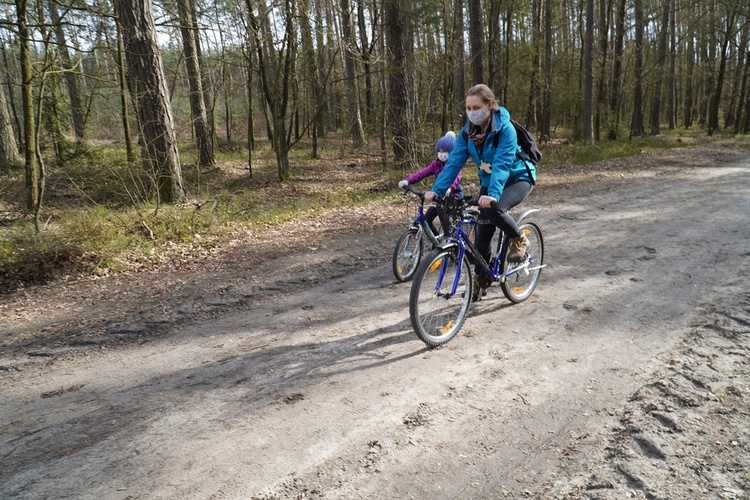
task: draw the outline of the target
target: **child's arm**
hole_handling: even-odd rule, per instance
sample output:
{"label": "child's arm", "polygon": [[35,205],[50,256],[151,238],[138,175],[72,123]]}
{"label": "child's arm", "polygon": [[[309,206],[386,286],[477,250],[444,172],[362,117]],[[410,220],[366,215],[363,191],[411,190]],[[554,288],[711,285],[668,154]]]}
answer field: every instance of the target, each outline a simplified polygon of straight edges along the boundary
{"label": "child's arm", "polygon": [[456,192],[458,189],[460,185],[461,178],[463,170],[460,170],[457,175],[456,178],[452,184],[451,183],[450,189],[452,194]]}
{"label": "child's arm", "polygon": [[412,174],[405,179],[409,184],[413,184],[423,179],[432,175],[436,175],[436,162],[439,160],[435,160],[430,164],[426,167]]}

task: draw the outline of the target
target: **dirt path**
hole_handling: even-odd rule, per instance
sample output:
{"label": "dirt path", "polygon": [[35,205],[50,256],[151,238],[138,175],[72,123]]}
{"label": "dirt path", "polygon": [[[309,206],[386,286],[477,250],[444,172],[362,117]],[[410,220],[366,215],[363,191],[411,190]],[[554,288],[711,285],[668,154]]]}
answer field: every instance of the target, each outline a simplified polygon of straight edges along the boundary
{"label": "dirt path", "polygon": [[[428,351],[415,337],[408,322],[408,284],[394,284],[388,259],[399,228],[372,208],[358,215],[372,221],[368,232],[349,229],[341,214],[314,223],[309,236],[283,242],[283,250],[243,244],[212,260],[215,268],[199,275],[180,268],[148,293],[155,280],[128,284],[140,275],[110,281],[58,286],[4,301],[0,392],[0,498],[514,498],[526,496],[544,498],[747,498],[750,481],[750,192],[750,158],[725,153],[697,154],[684,151],[633,160],[655,168],[619,178],[616,161],[609,163],[600,182],[541,189],[530,203],[541,205],[548,266],[533,297],[512,307],[496,289],[474,308],[460,335],[444,348]],[[259,262],[248,276],[247,263],[254,257]]]}

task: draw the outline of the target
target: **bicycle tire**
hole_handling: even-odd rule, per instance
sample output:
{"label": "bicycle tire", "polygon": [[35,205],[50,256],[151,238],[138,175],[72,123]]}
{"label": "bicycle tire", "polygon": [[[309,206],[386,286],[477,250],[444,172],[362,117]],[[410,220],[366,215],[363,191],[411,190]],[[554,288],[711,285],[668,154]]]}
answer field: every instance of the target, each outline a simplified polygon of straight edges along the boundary
{"label": "bicycle tire", "polygon": [[[452,249],[435,249],[426,255],[415,274],[410,294],[409,309],[412,326],[418,338],[431,348],[446,344],[455,337],[467,317],[471,301],[473,283],[471,267],[465,257],[458,263],[458,248]],[[463,267],[455,295],[449,295],[454,283],[458,264]],[[442,274],[443,279],[438,291],[437,285]]]}
{"label": "bicycle tire", "polygon": [[403,282],[409,281],[413,276],[419,265],[423,251],[424,244],[421,237],[418,237],[418,229],[414,228],[408,228],[399,238],[395,247],[392,259],[392,268],[394,276],[398,281]]}
{"label": "bicycle tire", "polygon": [[[540,226],[535,221],[527,220],[521,223],[519,228],[529,239],[530,245],[527,251],[527,258],[524,263],[513,263],[507,261],[507,248],[504,264],[506,279],[501,282],[501,288],[506,298],[514,303],[519,303],[527,299],[533,292],[537,285],[539,276],[542,270],[544,259],[543,233]],[[523,270],[524,266],[534,268],[527,273]]]}

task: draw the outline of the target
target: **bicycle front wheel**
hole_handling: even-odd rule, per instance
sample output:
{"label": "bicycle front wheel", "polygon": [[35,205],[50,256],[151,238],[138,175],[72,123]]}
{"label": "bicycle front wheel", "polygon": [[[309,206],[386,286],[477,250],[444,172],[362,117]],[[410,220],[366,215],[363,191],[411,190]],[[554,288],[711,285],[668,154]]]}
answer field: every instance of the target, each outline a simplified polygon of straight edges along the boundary
{"label": "bicycle front wheel", "polygon": [[472,285],[472,273],[466,257],[458,261],[459,249],[451,249],[445,250],[437,249],[427,254],[415,275],[410,294],[410,317],[413,328],[419,339],[432,348],[449,342],[458,333],[466,318],[471,303]]}
{"label": "bicycle front wheel", "polygon": [[394,250],[392,261],[392,268],[394,276],[398,281],[403,282],[410,280],[413,276],[417,269],[421,259],[423,247],[422,239],[417,228],[411,228],[402,234],[398,241]]}
{"label": "bicycle front wheel", "polygon": [[504,264],[505,274],[505,280],[501,282],[501,287],[504,294],[511,302],[518,303],[527,299],[533,292],[537,284],[543,265],[544,256],[543,237],[540,226],[535,221],[524,221],[518,229],[523,232],[529,240],[530,245],[526,252],[526,259],[521,263],[507,262],[507,250]]}

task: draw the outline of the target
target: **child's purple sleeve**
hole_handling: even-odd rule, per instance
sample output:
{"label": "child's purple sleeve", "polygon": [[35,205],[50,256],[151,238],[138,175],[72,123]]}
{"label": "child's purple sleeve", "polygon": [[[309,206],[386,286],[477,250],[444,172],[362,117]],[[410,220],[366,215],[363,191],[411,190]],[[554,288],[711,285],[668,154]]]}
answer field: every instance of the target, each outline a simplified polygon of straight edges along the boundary
{"label": "child's purple sleeve", "polygon": [[412,174],[405,178],[405,179],[409,184],[413,184],[423,179],[432,175],[436,175],[436,171],[435,164],[438,160],[434,160],[431,164],[424,168]]}
{"label": "child's purple sleeve", "polygon": [[451,191],[451,193],[455,193],[457,190],[460,184],[462,174],[463,170],[460,170],[457,175],[456,178],[450,187]]}

